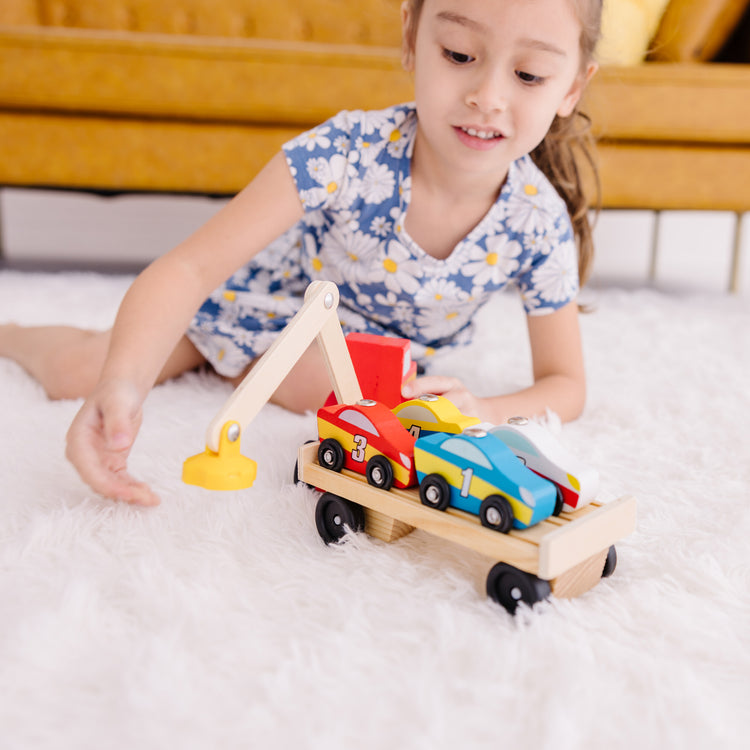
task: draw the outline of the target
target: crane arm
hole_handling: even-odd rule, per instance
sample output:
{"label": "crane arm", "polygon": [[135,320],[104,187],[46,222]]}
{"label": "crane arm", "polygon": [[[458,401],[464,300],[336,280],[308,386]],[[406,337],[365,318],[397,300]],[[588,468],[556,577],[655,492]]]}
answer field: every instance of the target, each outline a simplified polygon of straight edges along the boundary
{"label": "crane arm", "polygon": [[[215,488],[237,488],[251,485],[255,475],[255,463],[239,454],[240,435],[273,394],[278,386],[314,340],[319,342],[336,397],[340,403],[353,403],[361,398],[361,391],[336,312],[339,299],[339,291],[334,283],[317,281],[310,284],[306,291],[304,304],[268,350],[257,362],[210,423],[206,435],[206,452],[186,460],[183,471],[183,480],[188,483]],[[231,476],[238,475],[237,480],[223,481],[222,472]],[[252,471],[244,462],[253,463]]]}

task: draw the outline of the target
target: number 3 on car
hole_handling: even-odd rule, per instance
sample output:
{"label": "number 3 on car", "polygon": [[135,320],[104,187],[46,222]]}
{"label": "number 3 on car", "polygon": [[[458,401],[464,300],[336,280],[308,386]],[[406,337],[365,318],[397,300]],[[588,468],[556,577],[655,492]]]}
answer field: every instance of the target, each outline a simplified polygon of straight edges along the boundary
{"label": "number 3 on car", "polygon": [[366,476],[369,483],[382,489],[389,489],[393,486],[403,488],[416,485],[416,477],[413,458],[415,438],[407,432],[392,412],[384,404],[368,399],[362,399],[357,404],[325,406],[318,411],[318,431],[320,442],[318,456],[321,466],[336,471],[346,468]]}
{"label": "number 3 on car", "polygon": [[420,497],[423,504],[442,510],[451,506],[478,516],[483,525],[504,533],[512,527],[526,528],[550,516],[554,511],[557,495],[555,486],[525,467],[502,441],[480,429],[471,428],[458,435],[434,434],[417,440],[415,447],[415,460],[417,476],[420,482]]}

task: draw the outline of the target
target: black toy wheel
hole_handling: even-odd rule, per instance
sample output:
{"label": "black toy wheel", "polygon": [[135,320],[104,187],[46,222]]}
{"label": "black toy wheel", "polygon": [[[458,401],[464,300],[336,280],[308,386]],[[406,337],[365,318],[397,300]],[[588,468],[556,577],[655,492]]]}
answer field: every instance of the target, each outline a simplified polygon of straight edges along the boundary
{"label": "black toy wheel", "polygon": [[444,510],[448,507],[450,500],[450,487],[447,482],[441,475],[433,473],[425,476],[420,484],[419,494],[422,504],[435,509]]}
{"label": "black toy wheel", "polygon": [[555,487],[557,492],[555,506],[553,512],[553,516],[559,516],[563,509],[564,503],[564,499],[562,491],[559,487]]}
{"label": "black toy wheel", "polygon": [[501,533],[506,533],[510,531],[513,521],[513,514],[512,509],[508,500],[498,495],[492,495],[485,498],[480,507],[479,516],[482,525]]}
{"label": "black toy wheel", "polygon": [[[299,459],[295,460],[293,475],[293,485],[304,484],[309,487],[313,488],[313,486],[308,483],[302,482],[299,477]],[[314,442],[319,442],[316,440],[309,440],[304,444],[307,445]]]}
{"label": "black toy wheel", "polygon": [[366,468],[366,476],[368,483],[378,488],[385,490],[390,490],[393,484],[394,478],[394,474],[393,469],[389,461],[383,456],[378,455],[371,458],[368,462]]}
{"label": "black toy wheel", "polygon": [[602,574],[602,578],[606,578],[612,575],[615,570],[617,563],[617,554],[614,544],[609,547]]}
{"label": "black toy wheel", "polygon": [[322,440],[318,452],[318,456],[319,464],[324,467],[333,471],[340,472],[344,464],[344,452],[342,447],[339,442],[331,438]]}
{"label": "black toy wheel", "polygon": [[364,530],[365,522],[364,510],[361,506],[331,493],[326,492],[318,500],[315,513],[316,527],[320,536],[326,544],[338,543],[349,532],[358,532]]}
{"label": "black toy wheel", "polygon": [[514,614],[519,604],[524,603],[530,606],[549,597],[551,592],[550,583],[533,575],[520,570],[506,563],[497,563],[489,572],[486,585],[487,595],[494,601],[506,609],[510,614]]}

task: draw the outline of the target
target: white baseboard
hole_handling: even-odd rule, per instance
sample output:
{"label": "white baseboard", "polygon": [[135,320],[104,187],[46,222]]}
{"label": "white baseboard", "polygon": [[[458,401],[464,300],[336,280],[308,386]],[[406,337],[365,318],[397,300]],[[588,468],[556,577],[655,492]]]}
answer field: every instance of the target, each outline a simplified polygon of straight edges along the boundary
{"label": "white baseboard", "polygon": [[[46,265],[88,265],[96,267],[142,267],[186,238],[228,201],[209,197],[152,194],[125,194],[105,196],[79,192],[6,188],[0,191],[0,225],[3,256],[7,264],[23,266]],[[629,211],[607,210],[600,214],[594,232],[596,252],[592,282],[601,286],[613,284],[628,286],[651,285],[670,290],[697,290],[723,292],[732,289],[750,295],[750,214],[744,214],[742,222],[742,246],[735,262],[736,215],[728,212],[696,212],[664,211],[658,216],[652,211]]]}
{"label": "white baseboard", "polygon": [[3,254],[8,263],[65,263],[104,266],[108,264],[144,266],[183,240],[210,218],[227,200],[207,197],[151,194],[123,194],[108,196],[79,192],[6,188],[0,192],[0,213]]}

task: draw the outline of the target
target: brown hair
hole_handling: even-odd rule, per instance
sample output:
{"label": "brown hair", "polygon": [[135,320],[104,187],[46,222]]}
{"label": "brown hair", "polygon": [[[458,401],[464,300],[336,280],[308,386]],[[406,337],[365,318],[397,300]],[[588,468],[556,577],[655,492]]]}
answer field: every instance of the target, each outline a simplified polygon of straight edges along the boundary
{"label": "brown hair", "polygon": [[[601,200],[599,182],[594,153],[594,140],[591,134],[589,117],[579,110],[578,104],[568,117],[556,116],[545,138],[530,154],[533,160],[555,187],[565,202],[571,219],[578,252],[579,275],[582,286],[590,275],[594,252],[592,232],[588,211],[591,204],[598,209]],[[582,27],[580,46],[582,75],[594,56],[594,51],[600,36],[602,8],[602,0],[571,0]],[[425,0],[405,0],[412,17],[405,42],[410,48],[414,48],[419,17]],[[596,188],[595,200],[591,200],[585,190],[580,170],[581,160],[587,165],[593,175]]]}

